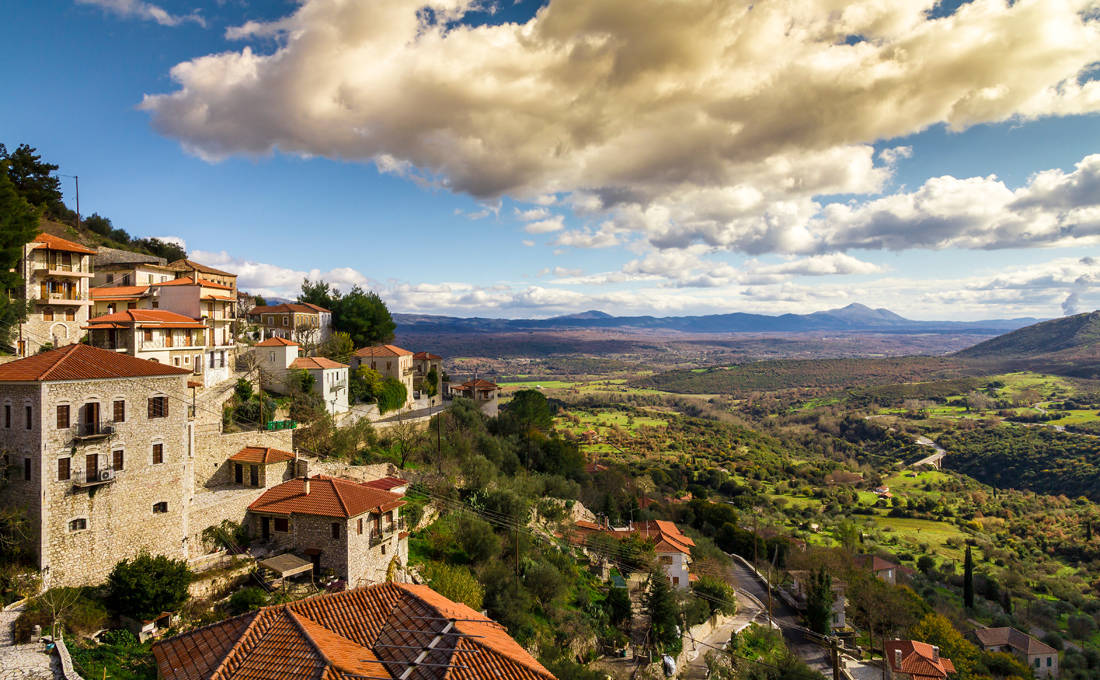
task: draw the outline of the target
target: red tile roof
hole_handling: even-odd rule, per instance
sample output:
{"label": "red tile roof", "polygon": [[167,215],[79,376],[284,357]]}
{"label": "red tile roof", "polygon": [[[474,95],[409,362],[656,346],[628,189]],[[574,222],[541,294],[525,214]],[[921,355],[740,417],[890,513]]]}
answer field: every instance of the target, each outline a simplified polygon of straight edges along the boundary
{"label": "red tile roof", "polygon": [[260,347],[283,346],[299,346],[299,344],[284,338],[278,337],[272,337],[258,343],[254,346]]}
{"label": "red tile roof", "polygon": [[263,464],[271,464],[296,459],[293,453],[268,447],[247,446],[234,454],[229,459],[230,461]]}
{"label": "red tile roof", "polygon": [[165,310],[152,310],[132,309],[99,316],[89,320],[89,325],[84,327],[88,329],[115,328],[125,327],[191,329],[202,329],[206,327],[203,323],[186,316]]}
{"label": "red tile roof", "polygon": [[0,365],[0,382],[107,379],[191,374],[190,370],[171,366],[81,344],[74,344]]}
{"label": "red tile roof", "polygon": [[887,571],[891,569],[896,569],[900,566],[896,564],[877,556],[867,555],[857,555],[855,558],[856,565],[862,568],[869,569],[874,573],[883,571]]}
{"label": "red tile roof", "polygon": [[249,506],[250,511],[281,515],[302,514],[328,517],[349,518],[369,512],[383,512],[402,506],[404,502],[401,495],[369,487],[353,481],[321,475],[309,477],[309,494],[305,492],[304,479],[292,479],[268,490]]}
{"label": "red tile roof", "polygon": [[71,241],[43,232],[33,238],[31,242],[32,245],[31,250],[43,248],[53,250],[64,251],[95,255],[97,251]]}
{"label": "red tile roof", "polygon": [[[949,673],[955,673],[955,668],[950,660],[940,656],[937,649],[927,643],[909,640],[891,640],[886,642],[886,651],[889,664],[895,672],[910,674],[914,680],[939,680],[947,677]],[[898,659],[896,651],[900,651],[900,664],[897,663]]]}
{"label": "red tile roof", "polygon": [[324,357],[300,357],[290,364],[290,369],[303,369],[307,370],[348,368],[348,365],[340,363]]}
{"label": "red tile roof", "polygon": [[421,360],[442,360],[442,357],[425,351],[421,351],[414,354],[414,359]]}
{"label": "red tile roof", "polygon": [[197,284],[191,277],[181,277],[175,279],[163,282],[150,284],[154,286],[170,286],[193,285],[200,285],[207,288],[213,288],[225,290],[232,290],[231,286],[220,284],[206,279],[200,278]]}
{"label": "red tile roof", "polygon": [[553,680],[553,675],[509,636],[503,627],[462,604],[453,602],[422,585],[382,583],[367,587],[269,607],[158,642],[152,647],[161,680],[349,680],[356,677],[397,678],[410,668],[433,637],[437,643],[421,662],[440,665],[419,667],[410,677],[464,680]]}
{"label": "red tile roof", "polygon": [[468,389],[498,389],[499,387],[497,384],[481,379],[468,381],[458,386],[459,388]]}
{"label": "red tile roof", "polygon": [[355,351],[355,356],[364,357],[397,357],[401,356],[412,355],[412,352],[391,344],[385,344],[361,348]]}
{"label": "red tile roof", "polygon": [[224,276],[236,277],[237,275],[220,270],[186,259],[181,259],[167,264],[166,267],[175,271],[189,271],[193,270],[198,272]]}
{"label": "red tile roof", "polygon": [[260,306],[254,307],[247,313],[250,315],[259,315],[265,313],[273,314],[280,313],[303,313],[307,314],[322,313],[331,313],[331,311],[320,306],[309,303],[283,303],[278,305]]}
{"label": "red tile roof", "polygon": [[108,298],[133,298],[141,296],[148,290],[148,286],[102,286],[90,288],[90,295],[93,300]]}
{"label": "red tile roof", "polygon": [[579,531],[575,542],[582,544],[586,543],[589,535],[594,532],[620,539],[624,539],[633,536],[639,537],[654,543],[656,553],[667,553],[678,552],[691,556],[691,547],[695,545],[692,539],[682,534],[674,522],[659,520],[650,520],[633,524],[631,528],[618,530],[610,529],[588,521],[581,520],[574,523],[574,527]]}
{"label": "red tile roof", "polygon": [[367,481],[362,483],[365,486],[385,491],[389,491],[395,488],[409,485],[409,481],[404,479],[391,476],[379,479]]}

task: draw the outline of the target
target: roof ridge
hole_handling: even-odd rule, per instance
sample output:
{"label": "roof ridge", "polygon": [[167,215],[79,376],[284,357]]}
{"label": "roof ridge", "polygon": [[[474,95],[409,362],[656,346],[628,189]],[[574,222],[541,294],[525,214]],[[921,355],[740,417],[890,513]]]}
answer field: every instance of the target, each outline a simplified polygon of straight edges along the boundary
{"label": "roof ridge", "polygon": [[70,346],[58,349],[62,354],[57,361],[56,361],[41,374],[38,379],[43,380],[45,379],[66,360],[67,360],[72,353],[75,352],[81,343],[77,343]]}
{"label": "roof ridge", "polygon": [[[299,632],[303,635],[318,654],[326,665],[335,667],[336,665],[328,656],[299,619],[299,614],[289,608],[284,608],[283,613],[288,616]],[[321,625],[314,622],[310,618],[310,621],[316,625]],[[309,618],[303,616],[300,618]]]}
{"label": "roof ridge", "polygon": [[351,516],[350,510],[341,493],[340,492],[339,487],[336,483],[336,478],[330,478],[330,483],[333,489],[334,493],[344,512],[345,516]]}
{"label": "roof ridge", "polygon": [[[252,613],[253,618],[237,638],[237,643],[229,647],[226,654],[209,676],[209,680],[229,680],[231,674],[236,670],[230,662],[230,656],[239,649],[243,642],[255,643],[249,636],[255,634],[258,642],[259,632],[255,630],[258,626],[260,621],[269,617],[264,616],[266,608],[262,608]],[[211,626],[212,627],[233,619],[227,619]],[[240,653],[233,656],[240,656]]]}

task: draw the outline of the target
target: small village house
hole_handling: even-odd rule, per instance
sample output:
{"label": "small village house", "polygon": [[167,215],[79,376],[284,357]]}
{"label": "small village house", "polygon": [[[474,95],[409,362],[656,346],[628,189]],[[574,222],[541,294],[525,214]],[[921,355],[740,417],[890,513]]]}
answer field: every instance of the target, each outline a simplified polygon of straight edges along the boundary
{"label": "small village house", "polygon": [[949,659],[940,656],[940,651],[938,647],[922,642],[907,640],[890,640],[885,643],[886,660],[888,675],[891,680],[942,680],[955,673],[955,667]]}
{"label": "small village house", "polygon": [[1057,678],[1059,674],[1058,651],[1052,647],[1030,635],[1011,627],[997,627],[995,628],[978,628],[972,631],[980,646],[987,652],[1006,652],[1014,655],[1031,668],[1036,678]]}
{"label": "small village house", "polygon": [[83,333],[81,328],[88,320],[92,303],[89,292],[93,271],[93,250],[74,242],[45,233],[40,233],[23,247],[19,270],[25,284],[17,293],[29,306],[26,320],[20,324],[15,339],[17,356],[30,356],[46,345],[59,347],[79,342]]}

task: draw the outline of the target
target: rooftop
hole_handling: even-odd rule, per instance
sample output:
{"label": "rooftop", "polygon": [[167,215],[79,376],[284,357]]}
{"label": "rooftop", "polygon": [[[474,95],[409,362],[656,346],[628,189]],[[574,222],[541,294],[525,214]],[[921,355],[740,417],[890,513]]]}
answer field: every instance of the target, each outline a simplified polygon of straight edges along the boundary
{"label": "rooftop", "polygon": [[95,255],[96,251],[77,243],[43,232],[35,236],[30,243],[32,244],[31,250],[43,248],[59,251],[75,252],[75,253]]}
{"label": "rooftop", "polygon": [[225,290],[231,290],[230,286],[225,285],[214,282],[208,279],[199,278],[197,283],[191,277],[181,277],[167,281],[151,284],[155,286],[169,286],[192,285],[200,285],[207,288],[213,288]]}
{"label": "rooftop", "polygon": [[[950,660],[940,656],[938,648],[923,642],[908,640],[891,640],[886,642],[886,654],[893,671],[911,674],[913,680],[929,680],[946,678],[948,674],[955,672],[955,667]],[[898,656],[895,651],[900,651],[900,664],[896,663]]]}
{"label": "rooftop", "polygon": [[239,462],[261,464],[265,465],[293,460],[296,458],[294,453],[268,447],[247,446],[231,456],[229,460]]}
{"label": "rooftop", "polygon": [[253,307],[248,313],[251,315],[257,315],[265,313],[275,314],[276,313],[331,313],[330,310],[311,303],[283,303],[278,305],[262,306]]}
{"label": "rooftop", "polygon": [[298,343],[279,337],[272,337],[255,344],[256,347],[290,346],[299,346]]}
{"label": "rooftop", "polygon": [[1026,654],[1056,654],[1057,650],[1043,642],[1023,632],[1011,627],[999,627],[995,628],[979,628],[974,630],[974,635],[984,647],[1000,646],[1009,646]]}
{"label": "rooftop", "polygon": [[496,384],[482,379],[477,379],[462,383],[457,387],[460,389],[497,389],[500,387]]}
{"label": "rooftop", "polygon": [[421,360],[442,360],[442,357],[425,351],[421,351],[414,354],[414,359]]}
{"label": "rooftop", "polygon": [[355,356],[362,357],[397,357],[409,355],[413,355],[412,352],[391,344],[386,344],[361,348],[355,351]]}
{"label": "rooftop", "polygon": [[224,276],[236,277],[237,275],[220,270],[186,259],[180,259],[165,265],[170,269],[177,271],[196,271],[209,274]]}
{"label": "rooftop", "polygon": [[[339,680],[356,677],[474,680],[506,678],[517,680],[553,680],[554,676],[508,635],[504,627],[464,605],[451,601],[424,585],[381,583],[367,587],[264,608],[156,643],[152,648],[161,680],[227,680],[231,678],[294,680],[316,679]],[[419,659],[424,665],[413,665],[434,636],[436,650]]]}
{"label": "rooftop", "polygon": [[81,380],[186,375],[192,374],[189,369],[179,368],[81,344],[74,344],[0,365],[0,382]]}
{"label": "rooftop", "polygon": [[281,515],[301,514],[341,518],[350,518],[369,512],[384,512],[405,504],[400,495],[367,486],[353,481],[321,475],[309,477],[309,486],[307,494],[305,480],[300,478],[290,480],[269,489],[248,507],[250,511]]}
{"label": "rooftop", "polygon": [[348,368],[348,365],[340,363],[324,357],[301,357],[294,360],[289,367],[292,369],[302,369],[307,370]]}
{"label": "rooftop", "polygon": [[127,327],[189,329],[202,329],[206,327],[202,322],[180,314],[165,310],[152,310],[130,309],[96,317],[90,320],[87,329],[122,328]]}
{"label": "rooftop", "polygon": [[94,287],[90,289],[90,295],[93,300],[125,298],[135,298],[140,296],[147,292],[149,286],[142,286],[104,286]]}
{"label": "rooftop", "polygon": [[373,488],[385,491],[389,491],[395,488],[409,485],[409,481],[398,477],[387,477],[379,479],[363,482],[363,485]]}

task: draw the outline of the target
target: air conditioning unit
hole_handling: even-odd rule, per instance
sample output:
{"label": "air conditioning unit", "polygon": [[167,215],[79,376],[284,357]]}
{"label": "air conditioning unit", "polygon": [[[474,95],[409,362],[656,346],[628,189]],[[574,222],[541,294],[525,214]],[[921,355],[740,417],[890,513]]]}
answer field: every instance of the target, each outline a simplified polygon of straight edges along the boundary
{"label": "air conditioning unit", "polygon": [[115,471],[112,469],[104,469],[99,471],[99,481],[112,481],[115,477]]}

